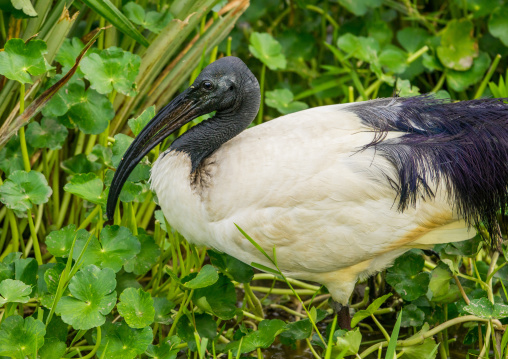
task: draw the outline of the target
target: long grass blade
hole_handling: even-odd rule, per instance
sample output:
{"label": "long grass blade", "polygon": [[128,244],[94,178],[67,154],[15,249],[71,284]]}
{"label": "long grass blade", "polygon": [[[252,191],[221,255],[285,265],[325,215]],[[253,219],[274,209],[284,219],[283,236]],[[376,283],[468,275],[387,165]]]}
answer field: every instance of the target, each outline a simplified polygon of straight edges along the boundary
{"label": "long grass blade", "polygon": [[149,43],[130,21],[125,15],[123,15],[115,5],[108,0],[83,0],[83,2],[91,8],[102,16],[119,30],[135,40],[139,43],[148,48]]}
{"label": "long grass blade", "polygon": [[401,323],[402,313],[402,309],[398,316],[398,318],[392,332],[388,346],[386,354],[385,359],[393,359],[397,356],[395,355],[396,351],[396,347]]}

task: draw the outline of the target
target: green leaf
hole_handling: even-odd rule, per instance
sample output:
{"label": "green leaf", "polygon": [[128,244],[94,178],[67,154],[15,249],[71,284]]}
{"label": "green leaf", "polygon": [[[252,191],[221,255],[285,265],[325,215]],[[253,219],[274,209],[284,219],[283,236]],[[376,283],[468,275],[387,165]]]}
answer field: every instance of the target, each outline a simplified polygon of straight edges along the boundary
{"label": "green leaf", "polygon": [[398,79],[396,88],[397,86],[398,95],[402,97],[409,97],[421,95],[420,94],[419,88],[411,84],[409,80],[402,80]]}
{"label": "green leaf", "polygon": [[241,353],[247,353],[259,348],[268,348],[274,341],[276,336],[285,330],[286,324],[282,321],[278,319],[274,319],[272,320],[264,320],[259,323],[258,330],[248,334],[244,337],[240,349],[240,341],[229,342],[226,346],[226,350],[231,350],[236,357],[238,350]]}
{"label": "green leaf", "polygon": [[475,18],[482,17],[492,13],[492,10],[502,3],[502,0],[454,0],[455,5],[459,6],[461,8],[471,11],[471,15]]}
{"label": "green leaf", "polygon": [[87,157],[89,161],[94,162],[100,163],[109,167],[112,166],[111,157],[112,159],[112,152],[111,148],[103,146],[99,144],[97,144],[93,147],[92,151]]}
{"label": "green leaf", "polygon": [[0,73],[9,79],[17,81],[21,83],[33,83],[30,75],[37,76],[43,74],[51,68],[45,59],[43,55],[47,53],[47,47],[45,42],[41,40],[32,40],[25,44],[23,40],[18,38],[15,38],[10,40],[5,44],[4,51],[0,52]]}
{"label": "green leaf", "polygon": [[183,283],[185,287],[192,289],[196,289],[201,288],[208,287],[216,283],[219,277],[216,269],[212,266],[207,264],[201,268],[196,277],[185,283]]}
{"label": "green leaf", "polygon": [[105,131],[109,122],[115,115],[111,102],[104,96],[92,89],[88,89],[81,95],[81,101],[73,105],[66,114],[65,118],[76,124],[80,130],[86,134],[99,134]]}
{"label": "green leaf", "polygon": [[33,6],[30,0],[5,0],[0,2],[0,10],[5,12],[10,13],[16,18],[21,19],[33,17],[37,17],[38,15]]}
{"label": "green leaf", "polygon": [[448,243],[443,250],[449,255],[462,256],[471,257],[476,256],[480,249],[481,249],[481,245],[483,241],[481,235],[477,234],[472,238],[464,241]]}
{"label": "green leaf", "polygon": [[0,281],[2,281],[6,279],[14,279],[15,275],[15,261],[21,257],[21,253],[19,252],[15,252],[17,253],[11,253],[6,256],[0,263]]}
{"label": "green leaf", "polygon": [[135,136],[137,136],[141,131],[155,115],[155,106],[151,106],[147,108],[146,108],[141,115],[136,118],[132,118],[128,120],[128,124]]}
{"label": "green leaf", "polygon": [[457,71],[449,70],[446,75],[447,85],[455,91],[460,92],[465,90],[469,87],[480,81],[483,77],[485,73],[488,69],[490,65],[491,61],[487,53],[481,52],[479,56],[474,60],[473,65],[469,70],[465,71]]}
{"label": "green leaf", "polygon": [[110,313],[116,303],[116,293],[114,290],[116,286],[115,274],[110,268],[100,269],[94,265],[89,265],[77,272],[75,276],[70,279],[69,289],[72,297],[68,296],[62,297],[58,303],[56,308],[56,312],[61,315],[61,319],[66,323],[72,325],[74,329],[87,330],[104,324],[106,320],[105,316]]}
{"label": "green leaf", "polygon": [[149,187],[146,183],[126,181],[126,182],[122,188],[121,192],[119,197],[121,201],[126,203],[131,202],[142,202],[145,200],[146,196],[149,191]]}
{"label": "green leaf", "polygon": [[160,222],[161,228],[163,231],[167,232],[167,230],[165,218],[163,213],[162,210],[156,210],[154,213],[155,220]]}
{"label": "green leaf", "polygon": [[274,39],[271,35],[267,33],[263,33],[253,32],[250,37],[250,41],[249,50],[252,54],[272,70],[285,69],[287,62],[285,56],[281,52],[281,46],[278,41]]}
{"label": "green leaf", "polygon": [[332,348],[332,355],[336,354],[337,355],[341,353],[345,350],[345,355],[354,355],[358,353],[362,338],[362,335],[358,327],[354,329],[346,332],[342,331],[343,332],[341,336],[337,337],[337,341],[336,345]]}
{"label": "green leaf", "polygon": [[84,174],[77,174],[72,177],[71,181],[64,186],[64,190],[73,194],[88,201],[96,204],[101,205],[105,203],[106,199],[103,195],[103,183],[101,179],[94,173],[88,173]]}
{"label": "green leaf", "polygon": [[429,292],[427,295],[430,300],[434,302],[447,303],[452,303],[458,300],[461,296],[460,292],[458,288],[455,284],[451,284],[450,281],[452,278],[452,274],[445,263],[441,262],[437,267],[432,270],[431,274],[431,278],[429,284]]}
{"label": "green leaf", "polygon": [[425,272],[421,272],[424,265],[424,260],[422,256],[410,251],[399,257],[395,261],[392,267],[387,270],[386,281],[400,294],[402,298],[408,301],[414,300],[423,295],[427,292],[429,281],[430,281],[429,274]]}
{"label": "green leaf", "polygon": [[26,303],[30,300],[29,296],[33,289],[28,285],[19,280],[5,279],[0,284],[0,306],[2,306],[6,303],[13,302],[22,303]]}
{"label": "green leaf", "polygon": [[169,340],[165,341],[157,346],[150,344],[147,349],[145,353],[148,357],[159,359],[176,359],[177,356],[180,349],[175,347],[182,342],[178,336],[172,336]]}
{"label": "green leaf", "polygon": [[366,14],[369,9],[376,8],[380,6],[382,2],[381,0],[338,0],[339,4],[343,6],[348,10],[357,16],[362,16]]}
{"label": "green leaf", "polygon": [[[391,43],[393,36],[393,32],[390,27],[388,23],[382,20],[378,20],[367,23],[368,29],[368,37],[376,39],[382,47]],[[395,47],[391,47],[395,49],[399,49]]]}
{"label": "green leaf", "polygon": [[337,43],[338,47],[349,55],[366,62],[371,63],[376,62],[380,48],[379,42],[375,38],[358,37],[349,33],[339,37],[339,38]]}
{"label": "green leaf", "polygon": [[201,309],[208,311],[223,319],[228,320],[234,317],[236,313],[236,304],[237,298],[235,289],[229,278],[219,273],[219,279],[213,285],[203,288],[195,289],[193,300]]}
{"label": "green leaf", "polygon": [[[83,82],[72,77],[61,89],[56,92],[42,109],[42,114],[46,117],[57,117],[65,115],[71,107],[77,104],[83,100],[86,101],[85,92],[85,87]],[[50,79],[48,86],[54,85],[57,81],[61,79],[62,75],[57,75]]]}
{"label": "green leaf", "polygon": [[464,71],[469,69],[473,64],[473,59],[478,56],[478,45],[473,36],[473,24],[471,21],[464,19],[458,20],[454,19],[449,22],[441,34],[441,45],[437,49],[437,53],[438,57],[445,67],[459,71]]}
{"label": "green leaf", "polygon": [[[430,359],[435,359],[437,351],[439,344],[436,344],[433,338],[426,338],[423,343],[409,346],[398,347],[397,350],[404,350],[404,356],[407,356],[408,359],[423,359],[421,358]],[[423,334],[429,330],[429,326],[426,322],[420,331],[414,335],[407,339],[408,342],[417,338],[421,338]],[[404,315],[402,313],[402,318]]]}
{"label": "green leaf", "polygon": [[31,317],[28,317],[24,319],[20,316],[16,315],[4,319],[0,327],[0,355],[18,359],[24,359],[31,356],[44,345],[44,337],[46,330],[44,323]]}
{"label": "green leaf", "polygon": [[289,61],[294,60],[295,64],[301,68],[300,64],[303,60],[307,61],[312,59],[317,53],[316,39],[310,33],[302,31],[297,31],[293,29],[286,30],[277,37],[277,41],[279,41],[282,47],[282,51],[288,59]]}
{"label": "green leaf", "polygon": [[254,272],[252,267],[225,253],[221,253],[213,250],[207,250],[207,253],[210,258],[212,264],[216,267],[223,273],[232,279],[240,283],[249,283],[252,279],[254,275]]}
{"label": "green leaf", "polygon": [[290,90],[286,89],[277,89],[273,91],[268,91],[265,93],[266,97],[265,103],[269,106],[275,108],[281,113],[285,115],[291,113],[307,109],[308,105],[303,102],[297,101],[293,101],[294,96]]}
{"label": "green leaf", "polygon": [[488,27],[489,31],[493,36],[498,38],[502,41],[504,45],[508,47],[508,40],[507,36],[508,32],[508,4],[505,4],[504,6],[496,8],[491,14],[488,23]]}
{"label": "green leaf", "polygon": [[[0,169],[5,172],[7,176],[16,171],[25,169],[24,167],[20,144],[19,137],[16,135],[11,138],[4,148],[0,149]],[[33,151],[29,143],[27,143],[28,151],[29,157]]]}
{"label": "green leaf", "polygon": [[201,338],[207,338],[210,340],[214,340],[217,335],[217,325],[212,316],[208,314],[205,313],[201,314],[194,314],[194,323],[191,322],[187,316],[183,316],[180,320],[177,325],[177,333],[180,338],[187,342],[190,350],[195,352],[197,349],[196,341],[194,336],[194,332],[197,331],[197,332]]}
{"label": "green leaf", "polygon": [[85,46],[78,37],[73,37],[72,39],[66,38],[60,47],[55,59],[58,62],[62,65],[62,73],[68,72],[75,64],[76,59]]}
{"label": "green leaf", "polygon": [[471,300],[470,304],[464,307],[464,311],[484,319],[500,319],[508,317],[508,305],[500,304],[498,303],[492,304],[487,297],[483,297],[479,299],[475,299]]}
{"label": "green leaf", "polygon": [[387,49],[382,52],[379,56],[379,63],[390,71],[391,71],[397,74],[401,74],[407,69],[408,65],[406,64],[407,56],[404,52],[398,49],[390,48],[392,49]]}
{"label": "green leaf", "polygon": [[171,310],[175,308],[176,304],[163,297],[153,297],[154,304],[154,308],[155,312],[154,322],[162,324],[169,324],[171,320]]}
{"label": "green leaf", "polygon": [[37,148],[48,148],[52,150],[60,149],[68,134],[68,130],[54,119],[50,118],[43,118],[40,124],[37,122],[31,122],[28,126],[26,133],[26,138],[32,147]]}
{"label": "green leaf", "polygon": [[396,36],[398,41],[404,49],[410,53],[414,53],[415,52],[424,46],[427,40],[431,36],[424,29],[415,27],[407,27],[399,31],[398,31]]}
{"label": "green leaf", "polygon": [[[57,264],[48,269],[44,273],[44,279],[47,289],[50,294],[56,294],[58,287],[60,278],[66,266],[62,263],[55,263]],[[67,288],[64,294],[68,296],[69,292]]]}
{"label": "green leaf", "polygon": [[[116,167],[118,166],[127,149],[134,139],[131,137],[124,134],[118,134],[114,136],[115,140],[112,149],[113,154],[112,158],[113,166]],[[148,179],[150,175],[150,166],[143,162],[139,163],[128,177],[128,181],[137,182]]]}
{"label": "green leaf", "polygon": [[425,313],[414,304],[410,304],[405,306],[402,312],[401,327],[415,327],[423,325],[425,318]]}
{"label": "green leaf", "polygon": [[120,31],[129,36],[144,46],[148,48],[149,43],[141,34],[136,28],[115,6],[110,0],[82,0],[85,4],[101,15],[108,21],[112,24]]}
{"label": "green leaf", "polygon": [[71,224],[61,229],[56,231],[52,231],[46,238],[45,242],[48,250],[53,256],[67,258],[69,255],[70,250],[75,236],[77,236],[77,241],[86,241],[90,235],[87,230],[81,229],[76,232],[76,225]]}
{"label": "green leaf", "polygon": [[91,87],[101,94],[108,94],[114,90],[128,96],[132,96],[137,93],[135,81],[138,73],[141,60],[139,56],[115,47],[111,47],[97,53],[93,53],[82,60],[80,67],[85,76],[91,82]]}
{"label": "green leaf", "polygon": [[118,313],[123,316],[128,325],[132,328],[143,328],[153,323],[155,314],[153,300],[150,294],[141,289],[127,288],[121,294],[119,298],[120,301],[117,306]]}
{"label": "green leaf", "polygon": [[133,2],[129,2],[122,7],[122,9],[125,13],[128,19],[134,23],[143,27],[155,33],[159,33],[173,18],[168,8],[162,12],[150,11],[146,13],[142,6]]}
{"label": "green leaf", "polygon": [[14,261],[15,269],[15,279],[20,281],[27,285],[31,286],[33,289],[37,287],[37,280],[38,264],[35,258],[19,258]]}
{"label": "green leaf", "polygon": [[376,312],[379,308],[388,298],[392,296],[392,292],[378,298],[371,303],[367,308],[368,309],[358,311],[355,313],[351,321],[351,327],[353,328],[362,320],[368,317]]}
{"label": "green leaf", "polygon": [[396,358],[396,354],[395,354],[397,342],[398,337],[401,323],[402,315],[402,311],[401,311],[398,316],[396,323],[391,334],[386,353],[385,359],[394,359]]}
{"label": "green leaf", "polygon": [[151,327],[148,326],[142,329],[130,328],[125,322],[115,323],[108,322],[103,326],[101,343],[97,352],[97,356],[100,358],[117,359],[132,359],[141,354],[144,353],[153,340],[153,333]]}
{"label": "green leaf", "polygon": [[[115,225],[104,227],[101,231],[100,238],[100,242],[94,237],[90,242],[83,256],[84,265],[94,264],[102,268],[110,268],[116,273],[121,269],[123,264],[140,252],[140,242],[131,232],[128,228]],[[74,260],[78,256],[85,244],[86,240],[78,238],[74,251],[75,255]]]}
{"label": "green leaf", "polygon": [[116,289],[118,293],[122,293],[125,289],[130,288],[136,288],[134,289],[142,288],[141,284],[137,281],[137,276],[132,273],[128,273],[124,271],[116,272],[117,287]]}
{"label": "green leaf", "polygon": [[0,201],[5,204],[8,208],[19,211],[26,211],[27,209],[31,209],[33,204],[37,205],[47,203],[52,193],[51,187],[49,187],[46,179],[42,173],[35,171],[26,172],[22,170],[10,173],[8,178],[0,188]]}
{"label": "green leaf", "polygon": [[72,175],[79,174],[86,174],[92,172],[96,172],[100,171],[103,167],[100,163],[91,162],[84,153],[82,153],[67,159],[62,162],[61,166],[64,171]]}
{"label": "green leaf", "polygon": [[312,333],[312,324],[309,319],[304,319],[294,322],[288,323],[286,326],[286,330],[281,333],[279,338],[282,344],[289,345],[294,344],[298,340],[302,340],[310,337]]}
{"label": "green leaf", "polygon": [[65,354],[67,349],[66,343],[55,338],[51,338],[49,339],[45,339],[44,345],[38,352],[40,359],[58,359],[62,358]]}
{"label": "green leaf", "polygon": [[124,263],[124,268],[126,272],[133,272],[137,275],[143,275],[147,273],[158,260],[161,253],[159,246],[155,242],[152,236],[145,234],[141,234],[137,236],[140,243],[140,252],[138,253],[132,258],[128,260]]}

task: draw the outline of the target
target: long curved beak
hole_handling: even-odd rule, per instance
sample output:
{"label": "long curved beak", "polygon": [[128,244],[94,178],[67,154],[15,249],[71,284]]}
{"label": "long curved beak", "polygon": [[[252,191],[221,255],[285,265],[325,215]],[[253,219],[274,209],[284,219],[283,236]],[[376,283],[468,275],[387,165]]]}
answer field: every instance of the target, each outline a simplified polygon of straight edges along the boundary
{"label": "long curved beak", "polygon": [[190,121],[199,116],[197,103],[187,97],[188,89],[179,95],[159,112],[143,129],[131,144],[125,153],[114,175],[108,197],[106,210],[108,219],[112,220],[114,213],[117,201],[123,186],[130,174],[142,158],[146,155],[157,145],[161,142],[168,136]]}

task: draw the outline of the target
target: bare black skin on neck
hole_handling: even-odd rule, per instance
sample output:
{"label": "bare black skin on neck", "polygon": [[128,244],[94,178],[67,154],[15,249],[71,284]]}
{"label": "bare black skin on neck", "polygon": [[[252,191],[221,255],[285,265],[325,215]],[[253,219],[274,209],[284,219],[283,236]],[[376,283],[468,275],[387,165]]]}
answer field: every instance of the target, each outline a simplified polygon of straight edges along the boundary
{"label": "bare black skin on neck", "polygon": [[[193,89],[201,94],[205,91],[205,97],[210,97],[211,104],[206,103],[205,108],[211,108],[208,112],[217,111],[214,117],[195,126],[179,137],[170,145],[170,150],[178,151],[188,154],[191,160],[191,174],[195,171],[203,160],[210,155],[223,144],[243,131],[256,117],[260,103],[260,91],[257,79],[240,59],[233,57],[226,57],[211,64],[202,71],[189,90],[189,97],[193,97]],[[207,80],[213,87],[210,91],[204,90],[204,84]]]}
{"label": "bare black skin on neck", "polygon": [[120,192],[129,175],[139,161],[168,136],[190,121],[202,115],[216,111],[215,117],[203,122],[175,140],[170,149],[188,154],[192,162],[191,173],[195,172],[201,162],[226,142],[244,130],[250,124],[257,114],[260,103],[260,94],[259,85],[255,77],[241,60],[235,57],[226,57],[218,60],[206,67],[196,79],[193,85],[177,96],[167,105],[147,124],[125,152],[114,176],[108,197],[107,206],[108,219],[112,219]]}

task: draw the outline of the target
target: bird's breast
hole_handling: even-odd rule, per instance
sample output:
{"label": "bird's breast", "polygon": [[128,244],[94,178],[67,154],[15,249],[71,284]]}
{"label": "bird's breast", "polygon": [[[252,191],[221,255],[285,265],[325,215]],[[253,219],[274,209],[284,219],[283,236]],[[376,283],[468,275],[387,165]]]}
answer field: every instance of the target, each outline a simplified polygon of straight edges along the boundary
{"label": "bird's breast", "polygon": [[189,241],[199,245],[210,245],[205,241],[208,238],[207,231],[208,216],[202,202],[201,197],[203,190],[211,185],[212,178],[210,172],[207,168],[201,167],[191,175],[191,162],[190,158],[186,153],[174,151],[168,151],[160,156],[152,167],[150,180],[152,190],[156,193],[159,203],[164,214],[169,223]]}

